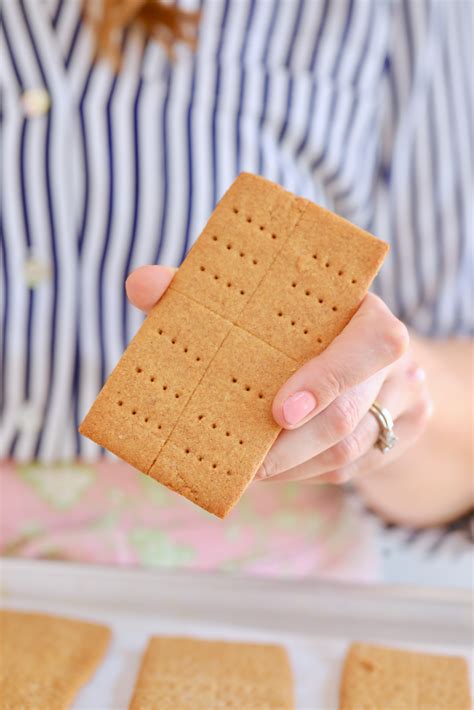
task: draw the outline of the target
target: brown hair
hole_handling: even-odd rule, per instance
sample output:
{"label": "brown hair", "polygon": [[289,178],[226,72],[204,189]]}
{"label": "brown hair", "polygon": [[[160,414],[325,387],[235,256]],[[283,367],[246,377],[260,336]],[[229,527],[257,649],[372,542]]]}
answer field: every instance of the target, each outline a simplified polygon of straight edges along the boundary
{"label": "brown hair", "polygon": [[90,24],[95,38],[98,55],[108,57],[115,69],[119,69],[121,64],[122,40],[124,32],[130,28],[136,28],[144,34],[147,41],[153,39],[161,43],[165,48],[168,54],[173,57],[174,43],[182,41],[195,49],[197,38],[197,30],[201,12],[188,12],[180,9],[174,4],[170,4],[161,0],[84,0],[84,13],[86,21]]}

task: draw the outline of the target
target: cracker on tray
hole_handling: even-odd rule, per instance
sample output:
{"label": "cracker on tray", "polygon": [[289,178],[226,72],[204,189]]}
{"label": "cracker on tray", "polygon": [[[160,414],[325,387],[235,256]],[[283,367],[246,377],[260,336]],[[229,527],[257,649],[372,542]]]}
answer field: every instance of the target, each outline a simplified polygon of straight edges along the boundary
{"label": "cracker on tray", "polygon": [[143,658],[129,710],[217,710],[221,708],[233,708],[237,710],[290,710],[294,708],[292,675],[286,651],[278,645],[199,640],[187,638],[153,637],[149,643]]}
{"label": "cracker on tray", "polygon": [[69,707],[81,687],[89,680],[105,654],[111,635],[109,628],[98,624],[45,614],[0,610],[0,710],[18,710],[22,708],[34,708],[52,710],[61,710]]}
{"label": "cracker on tray", "polygon": [[340,710],[370,710],[379,708],[385,710],[471,710],[471,701],[467,664],[465,659],[458,657],[428,654],[388,648],[360,643],[355,643],[348,651],[343,671],[340,695]]}

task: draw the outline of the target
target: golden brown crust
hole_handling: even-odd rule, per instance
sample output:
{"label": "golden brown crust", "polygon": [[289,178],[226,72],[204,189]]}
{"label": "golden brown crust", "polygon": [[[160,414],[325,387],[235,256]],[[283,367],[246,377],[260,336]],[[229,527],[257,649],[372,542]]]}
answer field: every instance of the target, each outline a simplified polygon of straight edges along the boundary
{"label": "golden brown crust", "polygon": [[0,710],[18,710],[22,708],[38,708],[52,710],[62,710],[69,707],[80,688],[88,681],[105,654],[111,634],[106,626],[43,614],[0,610]]}
{"label": "golden brown crust", "polygon": [[198,505],[223,518],[236,503],[249,483],[268,449],[278,434],[279,429],[271,414],[271,405],[274,393],[295,370],[296,363],[238,327],[233,327],[192,396],[190,402],[150,471],[150,475],[177,491],[183,492]]}
{"label": "golden brown crust", "polygon": [[185,638],[154,637],[150,641],[143,658],[129,710],[214,710],[218,708],[234,708],[238,710],[289,710],[294,708],[292,675],[286,651],[281,647],[274,645],[208,641]]}
{"label": "golden brown crust", "polygon": [[340,710],[470,710],[471,704],[467,664],[463,658],[417,653],[358,643],[351,646],[345,660],[340,691]]}

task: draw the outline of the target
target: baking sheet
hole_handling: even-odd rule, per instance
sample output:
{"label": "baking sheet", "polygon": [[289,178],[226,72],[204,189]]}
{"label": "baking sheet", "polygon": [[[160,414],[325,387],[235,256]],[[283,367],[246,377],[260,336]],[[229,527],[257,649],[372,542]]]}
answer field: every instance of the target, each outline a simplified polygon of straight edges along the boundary
{"label": "baking sheet", "polygon": [[471,601],[469,592],[324,584],[313,580],[276,580],[141,569],[132,570],[40,561],[8,560],[1,562],[2,605],[11,608],[49,612],[93,620],[110,625],[113,632],[113,642],[105,660],[92,681],[80,694],[73,707],[77,710],[121,710],[127,708],[143,649],[149,636],[155,634],[184,635],[211,638],[278,642],[288,648],[295,678],[297,710],[331,710],[337,708],[339,677],[345,651],[351,641],[360,639],[426,651],[464,655],[474,669],[472,653],[473,626]]}

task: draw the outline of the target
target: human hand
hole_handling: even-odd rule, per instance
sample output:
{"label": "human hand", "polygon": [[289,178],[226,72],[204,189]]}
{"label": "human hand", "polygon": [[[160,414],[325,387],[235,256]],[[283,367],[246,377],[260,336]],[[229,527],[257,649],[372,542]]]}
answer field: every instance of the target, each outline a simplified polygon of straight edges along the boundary
{"label": "human hand", "polygon": [[[304,364],[281,388],[273,401],[273,417],[284,429],[268,453],[255,478],[263,480],[298,480],[311,483],[320,482],[343,483],[355,476],[374,471],[398,457],[417,440],[423,431],[430,413],[431,405],[424,379],[424,372],[411,358],[407,329],[377,296],[369,293],[348,325],[323,353]],[[144,266],[134,271],[127,279],[126,290],[131,303],[147,313],[162,296],[173,278],[174,270],[160,266]],[[399,439],[393,450],[384,455],[374,446],[379,434],[379,425],[369,409],[374,400],[389,410],[395,422],[394,429]]]}
{"label": "human hand", "polygon": [[[268,453],[256,477],[262,480],[344,483],[356,476],[374,471],[393,461],[417,441],[424,429],[430,414],[431,404],[424,379],[424,372],[411,356],[407,329],[378,297],[369,293],[345,329],[321,354],[304,364],[280,389],[273,402],[273,417],[284,429]],[[374,400],[389,411],[395,423],[394,430],[399,440],[391,451],[384,454],[374,447],[380,433],[377,419],[368,411]]]}

